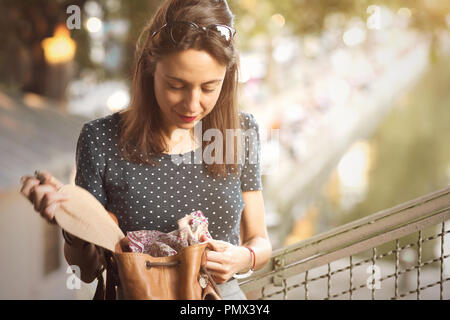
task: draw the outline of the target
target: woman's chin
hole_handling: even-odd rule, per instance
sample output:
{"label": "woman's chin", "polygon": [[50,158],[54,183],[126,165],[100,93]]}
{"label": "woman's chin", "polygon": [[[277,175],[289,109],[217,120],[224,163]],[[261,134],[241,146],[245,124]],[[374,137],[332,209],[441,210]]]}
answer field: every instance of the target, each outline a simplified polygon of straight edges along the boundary
{"label": "woman's chin", "polygon": [[183,129],[190,129],[194,128],[196,122],[189,123],[179,122],[178,121],[177,126],[178,128]]}

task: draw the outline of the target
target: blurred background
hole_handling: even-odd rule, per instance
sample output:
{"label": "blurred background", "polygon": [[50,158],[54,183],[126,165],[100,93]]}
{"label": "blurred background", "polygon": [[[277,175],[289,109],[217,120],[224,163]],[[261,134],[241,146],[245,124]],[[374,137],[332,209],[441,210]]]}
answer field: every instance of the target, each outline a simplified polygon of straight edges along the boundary
{"label": "blurred background", "polygon": [[[253,114],[259,123],[262,137],[263,183],[268,228],[274,249],[292,244],[349,222],[450,185],[450,0],[315,0],[228,0],[229,4],[236,17],[237,41],[241,56],[239,99],[241,109]],[[0,299],[91,299],[95,284],[82,284],[79,290],[69,290],[65,283],[71,273],[63,257],[61,231],[44,222],[20,193],[20,177],[37,169],[46,169],[66,183],[72,182],[75,172],[75,146],[83,123],[126,108],[130,100],[129,89],[136,40],[145,23],[163,1],[157,0],[41,0],[25,1],[1,0],[0,5],[0,250],[2,257],[0,272]]]}

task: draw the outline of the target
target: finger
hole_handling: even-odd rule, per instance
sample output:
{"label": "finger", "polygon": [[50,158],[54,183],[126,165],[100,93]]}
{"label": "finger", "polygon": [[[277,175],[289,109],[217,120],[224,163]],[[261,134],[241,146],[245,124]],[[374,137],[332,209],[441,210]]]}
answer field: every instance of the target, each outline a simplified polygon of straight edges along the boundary
{"label": "finger", "polygon": [[30,177],[25,180],[23,187],[22,187],[20,192],[31,201],[30,194],[31,189],[37,185],[38,185],[40,184],[39,180],[38,180],[34,178]]}
{"label": "finger", "polygon": [[212,239],[208,241],[208,242],[211,248],[215,251],[225,251],[227,249],[228,245],[226,242],[218,241],[220,240],[214,240]]}
{"label": "finger", "polygon": [[224,276],[216,274],[212,274],[212,276],[214,280],[217,284],[221,284],[226,282],[227,280]]}
{"label": "finger", "polygon": [[205,234],[202,234],[200,237],[200,242],[208,242],[210,240],[214,240],[212,239]]}
{"label": "finger", "polygon": [[23,176],[22,176],[20,180],[20,181],[23,185],[25,183],[27,179],[34,178],[34,177],[27,175]]}
{"label": "finger", "polygon": [[214,280],[217,284],[221,284],[226,282],[229,278],[232,278],[229,275],[220,273],[211,273],[211,275]]}
{"label": "finger", "polygon": [[54,188],[52,186],[48,185],[35,185],[35,186],[31,188],[29,195],[31,201],[34,205],[35,210],[39,212],[41,212],[42,203],[42,199],[44,196],[46,192],[55,192]]}
{"label": "finger", "polygon": [[[46,209],[45,208],[54,203],[59,203],[66,200],[70,199],[70,195],[65,194],[58,192],[52,191],[54,192],[45,192],[42,198],[39,211],[41,212]],[[52,189],[54,187],[48,186]]]}
{"label": "finger", "polygon": [[53,176],[47,171],[43,170],[44,171],[37,171],[38,174],[44,178],[45,184],[49,184],[55,187],[58,191],[64,184],[57,179]]}
{"label": "finger", "polygon": [[208,251],[206,254],[207,260],[210,261],[221,263],[227,263],[229,259],[228,260],[228,255],[224,252]]}
{"label": "finger", "polygon": [[54,221],[55,210],[60,206],[60,203],[58,202],[51,204],[44,209],[41,215],[49,222],[53,223]]}
{"label": "finger", "polygon": [[224,273],[223,265],[217,262],[211,261],[207,261],[205,266],[207,270],[216,273]]}

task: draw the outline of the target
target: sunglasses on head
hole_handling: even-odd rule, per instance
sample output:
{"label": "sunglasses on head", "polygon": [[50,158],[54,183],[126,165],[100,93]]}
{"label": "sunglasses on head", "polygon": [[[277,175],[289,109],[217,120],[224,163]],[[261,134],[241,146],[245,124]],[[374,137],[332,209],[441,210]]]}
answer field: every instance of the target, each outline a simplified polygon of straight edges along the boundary
{"label": "sunglasses on head", "polygon": [[226,25],[218,24],[213,24],[206,26],[200,26],[192,22],[182,21],[176,21],[174,22],[166,23],[158,30],[152,33],[151,37],[154,37],[165,28],[168,28],[168,32],[173,43],[177,44],[189,33],[200,29],[204,31],[208,36],[216,36],[223,40],[225,43],[230,44],[236,32],[236,30]]}

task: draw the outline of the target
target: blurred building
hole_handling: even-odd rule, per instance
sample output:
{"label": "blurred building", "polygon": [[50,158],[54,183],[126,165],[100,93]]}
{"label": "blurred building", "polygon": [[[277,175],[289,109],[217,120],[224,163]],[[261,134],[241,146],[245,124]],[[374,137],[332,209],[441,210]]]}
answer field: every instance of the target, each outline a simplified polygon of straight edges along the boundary
{"label": "blurred building", "polygon": [[21,187],[20,176],[33,174],[35,170],[46,170],[65,183],[70,183],[74,171],[76,141],[82,126],[86,119],[79,116],[69,115],[48,106],[49,102],[36,95],[10,96],[0,91],[0,209],[2,221],[0,225],[0,251],[3,257],[0,269],[0,299],[71,299],[80,293],[75,290],[68,290],[66,286],[67,277],[66,270],[68,266],[63,256],[61,231],[59,227],[47,224],[34,210],[33,206],[20,192]]}

